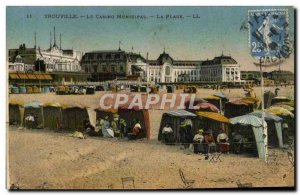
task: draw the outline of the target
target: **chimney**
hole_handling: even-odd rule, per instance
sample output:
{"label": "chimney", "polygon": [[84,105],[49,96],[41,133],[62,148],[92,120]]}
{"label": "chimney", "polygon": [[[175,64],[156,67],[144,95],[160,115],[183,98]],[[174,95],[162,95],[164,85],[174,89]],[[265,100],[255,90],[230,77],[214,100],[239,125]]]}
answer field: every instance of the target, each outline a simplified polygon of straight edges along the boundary
{"label": "chimney", "polygon": [[62,49],[61,44],[61,32],[60,35],[60,51]]}
{"label": "chimney", "polygon": [[50,50],[52,47],[52,35],[50,30]]}
{"label": "chimney", "polygon": [[148,51],[146,55],[146,60],[148,60]]}
{"label": "chimney", "polygon": [[34,38],[34,47],[36,50],[36,33],[35,31]]}
{"label": "chimney", "polygon": [[54,43],[53,45],[55,48],[56,44],[56,38],[55,25],[54,28]]}

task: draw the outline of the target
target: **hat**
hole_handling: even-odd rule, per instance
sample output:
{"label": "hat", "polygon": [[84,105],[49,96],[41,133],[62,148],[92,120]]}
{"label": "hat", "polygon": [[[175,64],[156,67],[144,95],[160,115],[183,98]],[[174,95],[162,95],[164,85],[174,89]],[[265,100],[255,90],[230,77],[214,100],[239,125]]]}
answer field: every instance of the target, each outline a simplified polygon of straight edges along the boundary
{"label": "hat", "polygon": [[114,118],[118,118],[120,116],[116,113],[114,114],[113,115]]}
{"label": "hat", "polygon": [[202,129],[198,129],[198,133],[203,133],[205,131]]}
{"label": "hat", "polygon": [[183,121],[180,123],[180,127],[185,127],[186,125],[185,121]]}
{"label": "hat", "polygon": [[108,119],[110,118],[107,116],[105,116],[106,121]]}

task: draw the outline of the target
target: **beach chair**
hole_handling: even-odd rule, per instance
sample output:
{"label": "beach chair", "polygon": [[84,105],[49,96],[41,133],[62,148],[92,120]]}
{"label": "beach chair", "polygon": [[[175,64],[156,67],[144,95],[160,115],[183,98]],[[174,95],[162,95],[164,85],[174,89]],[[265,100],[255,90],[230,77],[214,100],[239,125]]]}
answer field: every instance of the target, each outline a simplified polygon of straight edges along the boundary
{"label": "beach chair", "polygon": [[221,153],[217,152],[213,153],[211,153],[210,156],[211,157],[209,162],[218,162],[218,161],[222,162],[221,158],[219,157],[221,157]]}
{"label": "beach chair", "polygon": [[[132,184],[132,188],[135,189],[134,177],[123,177],[125,178],[121,178],[122,182],[123,189],[125,189],[125,184],[130,183]],[[128,189],[127,187],[126,189]]]}
{"label": "beach chair", "polygon": [[191,188],[195,181],[196,180],[186,179],[182,170],[183,169],[179,169],[179,173],[182,181],[184,184],[186,188]]}

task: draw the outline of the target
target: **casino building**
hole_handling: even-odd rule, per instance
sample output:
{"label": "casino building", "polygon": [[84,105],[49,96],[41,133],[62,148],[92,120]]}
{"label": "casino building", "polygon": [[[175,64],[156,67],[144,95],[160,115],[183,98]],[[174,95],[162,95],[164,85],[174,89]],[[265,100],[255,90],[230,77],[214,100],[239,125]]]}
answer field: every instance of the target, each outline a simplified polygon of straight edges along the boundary
{"label": "casino building", "polygon": [[188,82],[191,83],[195,82],[196,83],[241,83],[240,74],[240,65],[231,57],[222,55],[210,60],[203,61],[199,60],[194,61],[182,60],[175,60],[168,54],[164,51],[158,58],[157,60],[149,60],[148,62],[149,66],[148,81],[152,81],[160,83]]}
{"label": "casino building", "polygon": [[61,42],[61,33],[60,36],[59,46],[57,45],[56,38],[55,28],[54,26],[53,43],[52,40],[52,36],[50,31],[50,45],[48,49],[42,49],[36,46],[36,33],[35,36],[35,42],[34,47],[28,48],[25,44],[21,44],[19,48],[13,49],[9,49],[8,54],[8,63],[9,75],[11,83],[15,84],[20,83],[25,83],[24,80],[28,80],[28,85],[33,84],[43,78],[37,74],[48,74],[47,78],[53,83],[75,82],[80,81],[87,81],[87,79],[90,76],[82,71],[80,64],[82,53],[71,49],[62,49]]}
{"label": "casino building", "polygon": [[200,83],[241,83],[240,74],[240,65],[232,57],[223,55],[214,58],[214,59],[205,61],[197,60],[175,60],[164,50],[156,60],[148,60],[148,56],[145,58],[139,54],[124,51],[119,48],[118,50],[105,50],[93,51],[85,53],[82,59],[82,67],[85,72],[91,73],[94,81],[110,80],[118,78],[125,78],[133,75],[137,75],[141,77],[142,81],[158,83],[175,83],[179,82]]}
{"label": "casino building", "polygon": [[[18,49],[9,49],[8,60],[9,58],[9,70],[27,71],[34,68],[35,71],[52,72],[56,71],[77,72],[81,71],[80,61],[82,56],[81,52],[74,51],[73,49],[62,49],[61,44],[61,33],[60,36],[60,46],[58,46],[56,42],[56,38],[55,27],[54,28],[54,41],[52,45],[52,37],[50,31],[50,46],[48,49],[44,50],[39,47],[36,47],[36,41],[33,48],[27,48],[25,44],[21,44]],[[36,34],[34,39],[36,40]]]}

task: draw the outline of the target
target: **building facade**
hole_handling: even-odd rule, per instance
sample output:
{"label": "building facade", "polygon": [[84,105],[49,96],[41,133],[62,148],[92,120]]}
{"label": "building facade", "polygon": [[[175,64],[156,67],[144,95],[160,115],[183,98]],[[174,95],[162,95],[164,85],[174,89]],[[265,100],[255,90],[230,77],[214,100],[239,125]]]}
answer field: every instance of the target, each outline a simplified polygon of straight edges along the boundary
{"label": "building facade", "polygon": [[241,82],[240,75],[240,66],[232,57],[222,55],[211,60],[202,61],[200,60],[174,60],[169,54],[164,51],[160,54],[158,58],[154,60],[148,60],[148,57],[144,58],[142,55],[131,52],[126,52],[120,49],[116,50],[105,50],[93,51],[85,53],[81,61],[82,69],[86,72],[92,74],[92,81],[99,81],[112,80],[118,78],[123,78],[131,76],[139,76],[142,81],[157,83],[175,83],[179,82],[200,83],[237,83]]}
{"label": "building facade", "polygon": [[56,42],[56,38],[55,27],[54,28],[54,35],[53,39],[54,41],[52,44],[52,37],[50,31],[50,47],[47,49],[41,49],[40,47],[36,48],[36,42],[33,48],[27,48],[25,44],[21,44],[18,49],[9,49],[8,58],[9,64],[9,70],[20,71],[26,71],[34,69],[35,71],[50,72],[81,72],[80,60],[81,62],[82,53],[71,49],[62,49],[61,44],[61,34],[60,37],[60,46],[58,46]]}
{"label": "building facade", "polygon": [[[82,69],[87,73],[90,73],[92,76],[92,81],[96,81],[111,80],[118,78],[124,78],[137,72],[142,72],[143,76],[147,77],[146,72],[144,74],[142,70],[146,67],[145,59],[139,54],[134,53],[129,51],[129,53],[124,51],[119,48],[118,50],[103,50],[86,52],[83,56],[81,62]],[[136,69],[133,68],[136,67]]]}

